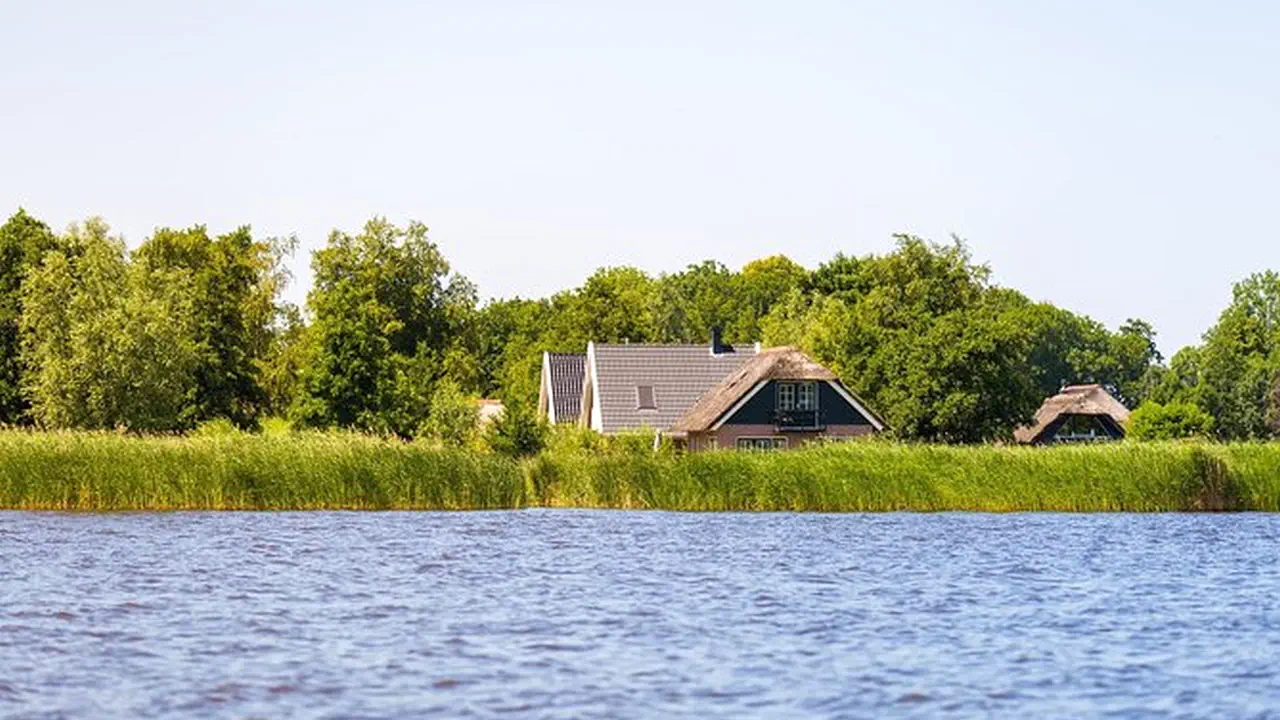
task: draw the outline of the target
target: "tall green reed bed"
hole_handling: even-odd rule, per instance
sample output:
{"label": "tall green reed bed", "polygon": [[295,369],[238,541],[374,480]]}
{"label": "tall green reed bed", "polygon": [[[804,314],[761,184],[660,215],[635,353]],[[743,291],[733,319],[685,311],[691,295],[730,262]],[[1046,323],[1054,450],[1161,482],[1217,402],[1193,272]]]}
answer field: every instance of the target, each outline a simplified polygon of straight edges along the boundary
{"label": "tall green reed bed", "polygon": [[534,502],[552,506],[638,508],[703,511],[743,510],[844,511],[1170,511],[1280,509],[1280,445],[1227,446],[1129,443],[1048,448],[998,447],[963,447],[857,442],[779,453],[718,452],[681,457],[651,453],[563,451],[545,454],[526,466]]}
{"label": "tall green reed bed", "polygon": [[124,510],[488,509],[532,506],[723,511],[1153,511],[1254,510],[1280,511],[1280,444],[1234,444],[1126,443],[1048,448],[935,446],[870,441],[820,446],[784,453],[721,452],[684,455],[652,451],[650,440],[569,439],[522,463],[476,449],[451,449],[352,434],[306,433],[137,438],[112,434],[0,432],[0,508],[99,511]]}
{"label": "tall green reed bed", "polygon": [[70,510],[162,510],[411,509],[479,509],[519,507],[525,503],[525,483],[518,462],[493,454],[447,449],[351,434],[304,433],[268,436],[237,434],[215,437],[129,437],[113,434],[0,432],[0,507],[12,509]]}

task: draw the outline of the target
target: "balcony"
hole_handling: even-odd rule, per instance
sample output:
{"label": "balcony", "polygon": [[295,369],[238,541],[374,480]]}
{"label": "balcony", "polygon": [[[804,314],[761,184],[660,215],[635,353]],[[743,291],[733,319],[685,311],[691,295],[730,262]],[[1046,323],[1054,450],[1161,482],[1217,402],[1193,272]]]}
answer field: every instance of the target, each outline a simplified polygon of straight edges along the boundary
{"label": "balcony", "polygon": [[796,410],[777,410],[774,417],[776,430],[790,432],[821,431],[826,429],[825,417],[821,410]]}

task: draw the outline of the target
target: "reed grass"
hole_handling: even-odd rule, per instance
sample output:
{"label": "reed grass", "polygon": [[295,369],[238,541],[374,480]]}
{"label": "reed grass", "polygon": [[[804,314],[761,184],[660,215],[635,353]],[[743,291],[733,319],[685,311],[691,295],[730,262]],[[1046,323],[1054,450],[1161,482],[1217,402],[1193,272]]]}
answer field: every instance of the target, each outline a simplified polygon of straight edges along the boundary
{"label": "reed grass", "polygon": [[1047,448],[916,445],[874,441],[817,446],[785,453],[720,452],[685,455],[651,451],[649,442],[566,442],[522,463],[475,449],[453,449],[345,433],[207,433],[185,437],[133,437],[103,433],[1,431],[0,436],[0,509],[107,511],[127,510],[494,509],[532,506],[717,511],[1117,511],[1280,510],[1280,444],[1125,443]]}
{"label": "reed grass", "polygon": [[1065,512],[1118,511],[1280,510],[1280,445],[1222,446],[1170,443],[1127,443],[1046,448],[980,446],[960,447],[856,441],[783,453],[716,452],[685,456],[592,452],[558,453],[541,457],[526,466],[532,498],[543,505],[567,507],[608,507],[706,511],[1060,511]]}
{"label": "reed grass", "polygon": [[11,509],[100,511],[133,510],[485,509],[523,506],[525,483],[518,462],[497,455],[434,447],[353,434],[300,433],[285,435],[222,434],[209,436],[136,438],[104,433],[44,433],[0,431],[0,507]]}

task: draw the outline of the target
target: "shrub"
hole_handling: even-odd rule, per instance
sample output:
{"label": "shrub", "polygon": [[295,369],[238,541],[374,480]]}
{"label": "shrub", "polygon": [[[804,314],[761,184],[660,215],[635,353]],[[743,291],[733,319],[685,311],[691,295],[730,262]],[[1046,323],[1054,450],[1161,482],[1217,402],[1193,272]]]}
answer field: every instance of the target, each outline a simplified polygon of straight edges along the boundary
{"label": "shrub", "polygon": [[546,424],[540,421],[532,409],[525,402],[515,401],[506,404],[503,412],[486,427],[485,441],[494,452],[511,457],[522,457],[535,455],[543,449],[548,432]]}
{"label": "shrub", "polygon": [[476,434],[479,418],[479,409],[475,399],[466,395],[456,383],[446,378],[438,383],[430,398],[430,409],[427,418],[419,429],[419,435],[438,440],[444,444],[459,447],[470,444]]}
{"label": "shrub", "polygon": [[224,437],[240,435],[242,432],[231,420],[224,418],[215,418],[200,423],[190,434],[195,437]]}
{"label": "shrub", "polygon": [[1148,401],[1136,409],[1130,416],[1128,432],[1131,437],[1142,440],[1167,440],[1198,437],[1209,437],[1213,429],[1214,421],[1210,415],[1193,403],[1185,402],[1173,402],[1166,404]]}

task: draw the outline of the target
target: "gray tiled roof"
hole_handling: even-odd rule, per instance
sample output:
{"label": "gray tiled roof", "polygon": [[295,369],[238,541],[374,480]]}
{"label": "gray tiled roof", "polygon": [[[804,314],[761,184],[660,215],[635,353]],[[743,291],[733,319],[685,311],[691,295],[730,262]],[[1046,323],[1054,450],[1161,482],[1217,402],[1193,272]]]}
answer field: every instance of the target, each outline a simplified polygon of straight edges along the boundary
{"label": "gray tiled roof", "polygon": [[585,354],[548,353],[548,361],[550,376],[551,401],[554,405],[555,416],[557,424],[577,422],[580,413],[582,392],[585,369]]}
{"label": "gray tiled roof", "polygon": [[[748,346],[731,353],[712,355],[708,345],[594,345],[596,378],[603,432],[608,433],[645,426],[665,430],[669,428],[705,393],[755,355],[754,347]],[[657,410],[638,410],[637,405],[637,388],[640,384],[653,386]]]}

